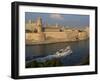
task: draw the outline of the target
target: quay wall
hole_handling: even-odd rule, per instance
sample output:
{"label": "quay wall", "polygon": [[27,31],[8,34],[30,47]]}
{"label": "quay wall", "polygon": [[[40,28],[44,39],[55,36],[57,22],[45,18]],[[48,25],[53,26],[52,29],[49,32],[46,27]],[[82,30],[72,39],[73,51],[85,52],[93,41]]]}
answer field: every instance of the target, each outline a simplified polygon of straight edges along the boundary
{"label": "quay wall", "polygon": [[44,33],[46,37],[46,39],[49,39],[47,40],[52,39],[66,39],[67,36],[65,32],[44,32]]}
{"label": "quay wall", "polygon": [[83,31],[82,32],[74,31],[67,31],[65,32],[47,32],[33,33],[26,33],[26,34],[25,38],[26,36],[26,41],[35,41],[36,42],[48,40],[59,40],[60,42],[60,39],[66,41],[64,40],[69,41],[75,41],[84,40],[88,38],[88,36],[87,32]]}
{"label": "quay wall", "polygon": [[45,34],[41,32],[42,33],[27,33],[25,34],[26,36],[25,35],[26,39],[25,37],[26,41],[44,41],[45,39]]}

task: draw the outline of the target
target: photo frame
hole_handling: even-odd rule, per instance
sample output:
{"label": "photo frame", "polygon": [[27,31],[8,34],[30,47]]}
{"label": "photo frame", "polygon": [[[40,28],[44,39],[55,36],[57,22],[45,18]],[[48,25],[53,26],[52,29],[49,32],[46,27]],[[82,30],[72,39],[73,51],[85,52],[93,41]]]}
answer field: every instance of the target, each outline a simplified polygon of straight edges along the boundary
{"label": "photo frame", "polygon": [[11,21],[12,19],[12,36],[11,41],[12,45],[11,62],[11,77],[15,79],[35,78],[50,77],[66,76],[79,75],[97,74],[97,7],[95,6],[91,6],[71,5],[57,4],[41,3],[21,2],[12,2],[11,7],[12,11],[11,15],[12,15]]}

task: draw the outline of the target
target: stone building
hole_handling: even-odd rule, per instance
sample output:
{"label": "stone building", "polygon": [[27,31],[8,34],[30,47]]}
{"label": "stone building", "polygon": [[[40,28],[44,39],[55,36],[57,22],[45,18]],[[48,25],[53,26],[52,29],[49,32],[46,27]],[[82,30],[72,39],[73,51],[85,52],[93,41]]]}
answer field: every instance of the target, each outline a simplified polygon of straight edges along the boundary
{"label": "stone building", "polygon": [[26,30],[33,32],[33,33],[42,32],[42,20],[39,16],[37,20],[38,21],[34,21],[30,20],[25,24]]}
{"label": "stone building", "polygon": [[26,30],[30,31],[32,31],[27,33],[26,31],[26,40],[33,41],[31,40],[36,41],[44,41],[45,39],[45,35],[42,31],[42,19],[39,17],[36,22],[32,22],[30,19],[28,23],[26,23]]}
{"label": "stone building", "polygon": [[35,22],[31,20],[30,20],[26,23],[25,24],[25,28],[27,33],[29,31],[30,32],[34,32],[36,26],[37,26],[36,22]]}
{"label": "stone building", "polygon": [[60,32],[60,28],[54,27],[46,27],[45,29],[44,27],[44,32]]}
{"label": "stone building", "polygon": [[88,38],[87,32],[85,31],[81,31],[83,32],[79,32],[78,35],[79,40],[83,40]]}
{"label": "stone building", "polygon": [[39,17],[37,20],[35,29],[36,29],[38,33],[41,32],[42,32],[42,19]]}
{"label": "stone building", "polygon": [[36,41],[34,42],[49,40],[58,40],[60,43],[60,40],[67,41],[77,41],[87,39],[89,36],[87,32],[89,29],[81,31],[77,29],[69,29],[68,27],[68,29],[62,26],[62,27],[57,24],[55,25],[46,25],[46,27],[43,27],[42,22],[42,20],[39,16],[36,22],[35,20],[34,22],[30,20],[26,23],[25,27],[26,25],[26,30],[30,31],[31,32],[26,32],[26,41]]}

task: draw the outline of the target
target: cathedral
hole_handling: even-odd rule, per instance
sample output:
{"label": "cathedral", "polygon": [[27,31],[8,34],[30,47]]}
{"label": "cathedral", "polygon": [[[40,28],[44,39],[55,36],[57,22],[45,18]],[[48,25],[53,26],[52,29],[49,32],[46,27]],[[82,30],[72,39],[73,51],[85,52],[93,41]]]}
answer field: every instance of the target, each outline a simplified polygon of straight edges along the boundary
{"label": "cathedral", "polygon": [[42,32],[42,20],[39,16],[36,22],[30,20],[25,24],[26,30],[31,32],[36,33]]}
{"label": "cathedral", "polygon": [[43,28],[42,21],[41,17],[38,17],[36,21],[29,20],[25,25],[26,29],[26,32],[31,32],[35,33],[44,32],[60,32],[65,30],[66,29],[62,26],[60,26],[56,23],[55,25],[48,25],[47,22]]}

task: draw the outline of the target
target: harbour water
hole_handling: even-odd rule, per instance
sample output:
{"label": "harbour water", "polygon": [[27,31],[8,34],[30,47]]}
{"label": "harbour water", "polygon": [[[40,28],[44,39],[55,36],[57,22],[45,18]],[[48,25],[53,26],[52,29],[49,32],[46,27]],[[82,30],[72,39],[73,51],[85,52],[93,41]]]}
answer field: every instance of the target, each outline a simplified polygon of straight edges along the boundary
{"label": "harbour water", "polygon": [[26,60],[27,61],[28,61],[32,59],[38,58],[39,57],[43,57],[49,55],[54,54],[59,50],[66,47],[66,46],[70,46],[73,52],[73,53],[63,58],[61,58],[59,59],[63,65],[64,66],[72,66],[77,65],[81,65],[85,64],[82,62],[88,61],[88,63],[85,63],[87,66],[89,64],[89,40],[86,40],[82,41],[72,42],[60,43],[48,44],[34,45],[26,45],[26,49],[25,47],[26,51],[26,58],[25,56]]}

